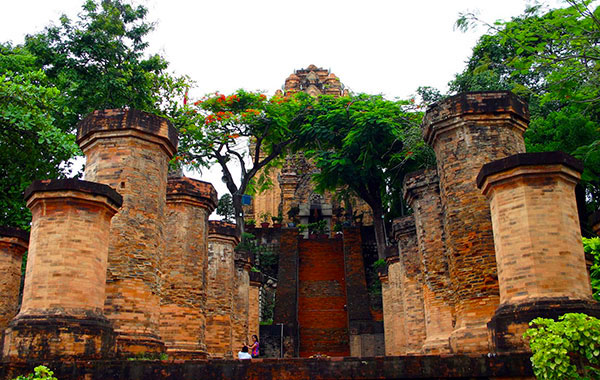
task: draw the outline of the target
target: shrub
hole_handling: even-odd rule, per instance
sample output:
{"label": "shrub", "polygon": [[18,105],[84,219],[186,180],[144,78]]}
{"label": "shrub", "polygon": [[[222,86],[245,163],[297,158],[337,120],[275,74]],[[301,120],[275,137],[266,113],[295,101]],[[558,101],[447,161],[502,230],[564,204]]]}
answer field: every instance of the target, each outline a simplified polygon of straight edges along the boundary
{"label": "shrub", "polygon": [[580,313],[569,313],[559,317],[559,321],[543,318],[537,318],[530,322],[530,327],[523,336],[528,339],[532,354],[531,360],[535,376],[541,380],[578,379],[600,379],[600,320]]}
{"label": "shrub", "polygon": [[29,374],[26,376],[19,376],[12,380],[57,380],[57,378],[53,377],[53,371],[52,371],[48,368],[44,366],[39,366],[34,368],[34,373]]}
{"label": "shrub", "polygon": [[593,262],[592,266],[590,270],[590,276],[593,295],[596,300],[600,301],[600,237],[590,238],[592,239],[584,238],[582,239],[585,253],[593,255]]}

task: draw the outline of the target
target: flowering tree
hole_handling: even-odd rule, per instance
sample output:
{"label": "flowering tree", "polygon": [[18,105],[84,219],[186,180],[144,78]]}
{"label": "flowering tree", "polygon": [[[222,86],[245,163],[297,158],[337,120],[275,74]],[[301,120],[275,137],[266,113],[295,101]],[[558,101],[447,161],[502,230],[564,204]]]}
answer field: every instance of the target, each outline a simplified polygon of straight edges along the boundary
{"label": "flowering tree", "polygon": [[[220,165],[223,175],[223,180],[232,196],[237,228],[240,235],[243,231],[243,222],[242,195],[257,181],[255,177],[261,169],[267,170],[269,166],[274,164],[276,159],[282,156],[295,138],[296,133],[304,122],[305,113],[311,107],[312,98],[302,93],[289,97],[275,96],[269,99],[264,94],[239,90],[234,94],[227,96],[223,94],[215,93],[195,102],[187,103],[174,118],[174,122],[180,133],[179,154],[174,160],[197,169],[210,167],[215,164]],[[240,178],[236,179],[233,174],[235,166],[241,170]]]}

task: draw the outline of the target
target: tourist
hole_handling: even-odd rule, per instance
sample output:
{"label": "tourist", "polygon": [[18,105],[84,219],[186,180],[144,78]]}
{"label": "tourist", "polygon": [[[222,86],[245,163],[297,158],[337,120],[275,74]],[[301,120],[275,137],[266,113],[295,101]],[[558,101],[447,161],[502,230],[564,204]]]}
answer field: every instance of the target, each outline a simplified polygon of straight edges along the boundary
{"label": "tourist", "polygon": [[238,359],[243,359],[241,360],[248,359],[252,359],[252,354],[251,356],[248,352],[248,347],[245,345],[244,345],[241,350],[242,351],[238,352]]}
{"label": "tourist", "polygon": [[257,358],[259,355],[259,341],[257,335],[252,335],[253,342],[251,346],[251,354],[253,358]]}

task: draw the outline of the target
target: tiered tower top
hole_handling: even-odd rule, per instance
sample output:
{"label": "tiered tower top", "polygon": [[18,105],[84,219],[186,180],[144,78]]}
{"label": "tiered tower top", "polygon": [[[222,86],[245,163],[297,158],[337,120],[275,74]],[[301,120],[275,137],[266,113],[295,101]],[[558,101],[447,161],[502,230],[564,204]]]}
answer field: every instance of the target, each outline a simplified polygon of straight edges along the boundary
{"label": "tiered tower top", "polygon": [[326,69],[316,67],[315,65],[311,64],[307,68],[296,70],[286,79],[284,88],[285,94],[288,94],[303,91],[313,96],[316,96],[325,94],[338,96],[347,94],[347,92],[337,76]]}

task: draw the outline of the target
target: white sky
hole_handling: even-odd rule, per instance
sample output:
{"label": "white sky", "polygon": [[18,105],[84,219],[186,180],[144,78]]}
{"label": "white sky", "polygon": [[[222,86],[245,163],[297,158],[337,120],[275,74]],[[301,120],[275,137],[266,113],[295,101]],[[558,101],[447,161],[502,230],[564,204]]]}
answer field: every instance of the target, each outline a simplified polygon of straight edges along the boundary
{"label": "white sky", "polygon": [[[448,82],[463,68],[478,37],[487,30],[483,28],[466,33],[452,30],[459,12],[478,10],[481,18],[489,22],[499,19],[508,19],[523,12],[528,0],[422,0],[418,1],[396,0],[310,0],[300,1],[278,0],[184,0],[139,0],[150,9],[148,19],[157,21],[156,29],[149,37],[151,53],[160,52],[171,64],[171,69],[178,74],[188,74],[198,85],[190,94],[194,98],[217,90],[227,93],[243,88],[250,90],[263,90],[270,94],[283,85],[285,78],[295,70],[312,64],[331,69],[349,89],[355,92],[381,93],[390,98],[411,96],[418,86],[434,86],[445,92]],[[0,41],[22,43],[25,35],[40,31],[64,13],[73,18],[79,11],[84,0],[24,0],[3,2],[0,14]],[[213,183],[221,196],[227,191],[216,173],[207,173],[201,178]]]}

